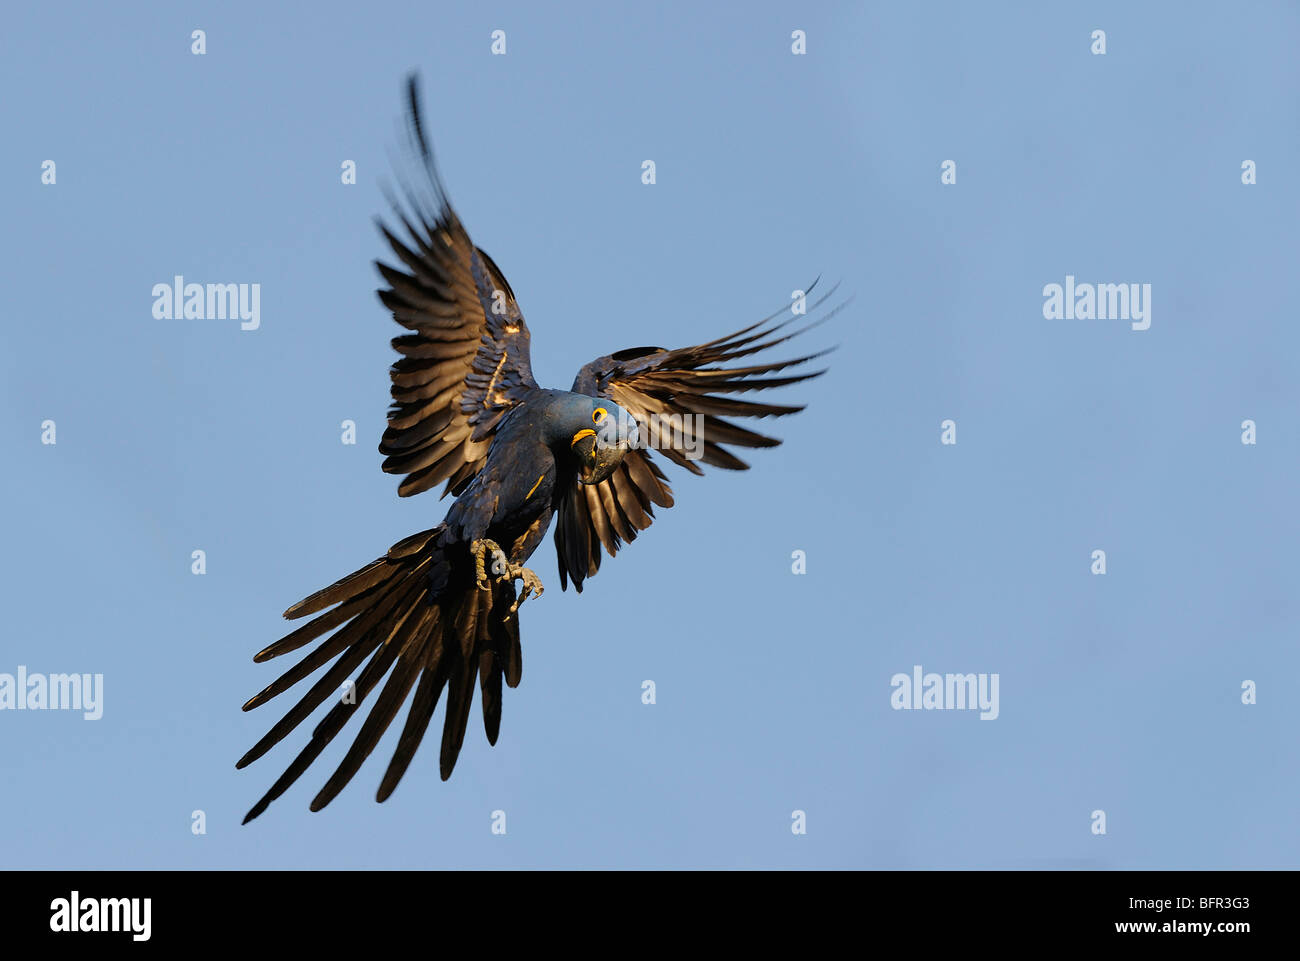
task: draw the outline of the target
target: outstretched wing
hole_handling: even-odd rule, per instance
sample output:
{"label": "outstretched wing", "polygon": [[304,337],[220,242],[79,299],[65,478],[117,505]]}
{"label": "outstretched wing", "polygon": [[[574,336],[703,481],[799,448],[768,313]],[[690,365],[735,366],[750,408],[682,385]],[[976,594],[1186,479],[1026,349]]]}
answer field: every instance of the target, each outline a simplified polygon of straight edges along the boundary
{"label": "outstretched wing", "polygon": [[475,247],[450,204],[422,130],[415,75],[409,77],[408,157],[415,169],[400,181],[406,205],[389,196],[394,216],[406,232],[402,240],[381,221],[378,226],[403,266],[397,268],[375,261],[389,288],[377,292],[398,323],[413,332],[393,339],[393,347],[403,356],[390,369],[392,405],[380,447],[385,472],[407,475],[398,488],[401,497],[419,493],[445,480],[445,493],[459,493],[483,466],[493,433],[504,414],[537,386],[531,371],[529,351],[530,334],[507,281],[487,254]]}
{"label": "outstretched wing", "polygon": [[[698,463],[740,471],[749,467],[727,447],[775,447],[781,441],[740,426],[725,418],[785,416],[803,408],[738,399],[732,395],[788,385],[819,376],[823,371],[767,376],[809,362],[827,351],[776,362],[728,367],[719,365],[779,345],[816,324],[810,324],[789,334],[777,334],[795,319],[776,320],[792,309],[788,306],[756,324],[704,344],[672,350],[650,347],[629,349],[599,358],[581,369],[571,390],[610,399],[636,417],[641,434],[662,456],[696,474],[705,473]],[[570,577],[580,593],[584,579],[598,572],[602,546],[610,556],[652,523],[654,506],[671,507],[674,501],[667,479],[651,457],[649,447],[630,451],[617,471],[598,485],[580,485],[575,478],[559,498],[555,539],[562,588]],[[836,292],[833,287],[812,306],[814,313]],[[824,322],[845,305],[841,303],[815,323]]]}

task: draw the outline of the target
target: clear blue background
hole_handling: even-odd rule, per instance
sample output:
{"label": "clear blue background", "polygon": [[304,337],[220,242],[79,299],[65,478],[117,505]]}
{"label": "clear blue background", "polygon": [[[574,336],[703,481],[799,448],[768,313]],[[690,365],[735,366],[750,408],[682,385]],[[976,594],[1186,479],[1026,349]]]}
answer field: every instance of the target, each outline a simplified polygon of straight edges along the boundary
{"label": "clear blue background", "polygon": [[[0,46],[3,511],[1,670],[103,672],[106,713],[97,723],[70,712],[0,712],[0,858],[6,867],[1297,867],[1296,559],[1300,436],[1295,295],[1300,17],[1294,4],[757,4],[704,11],[699,4],[457,5],[158,5],[9,8]],[[693,344],[758,319],[819,273],[842,280],[856,301],[806,346],[840,345],[829,376],[785,392],[809,409],[772,427],[787,440],[743,474],[672,475],[679,503],[577,595],[560,593],[550,538],[533,560],[550,590],[524,608],[524,684],[507,694],[500,743],[487,747],[477,709],[454,778],[440,784],[433,735],[388,804],[372,801],[399,725],[325,813],[306,806],[351,742],[345,736],[251,827],[238,821],[308,738],[306,726],[245,772],[233,764],[290,703],[238,711],[283,665],[253,665],[251,655],[283,632],[282,609],[443,516],[436,494],[400,500],[378,465],[395,326],[374,296],[381,196],[409,69],[421,69],[429,124],[452,196],[473,236],[505,269],[534,333],[533,366],[540,382],[565,388],[581,363],[621,346]],[[889,679],[912,668],[1001,674],[1001,715],[891,711]],[[152,285],[186,280],[262,284],[262,326],[152,318]],[[1043,285],[1079,281],[1151,283],[1153,322],[1043,320]],[[958,445],[939,445],[942,419],[957,420]],[[43,419],[58,422],[58,446],[40,445]],[[790,55],[794,28],[808,31],[808,55]],[[1259,185],[1240,184],[1242,160],[1257,161]],[[1258,422],[1258,446],[1240,444],[1243,419]],[[1240,704],[1242,680],[1259,683],[1259,704]],[[488,53],[495,28],[507,30],[508,55]],[[191,550],[207,551],[207,576],[190,574]],[[189,53],[193,28],[207,30],[207,55]],[[490,834],[492,810],[507,811],[507,836]],[[339,183],[344,159],[357,161],[358,185]],[[57,161],[57,186],[39,183],[44,159]],[[1094,548],[1108,553],[1106,576],[1089,573]],[[192,810],[207,812],[207,836],[191,835]],[[1108,834],[1090,833],[1092,810],[1107,811]],[[346,418],[358,423],[357,446],[339,443]],[[791,574],[791,551],[807,551],[807,575]],[[939,184],[945,159],[957,161],[958,184]],[[658,184],[640,184],[644,159],[657,161]],[[793,810],[807,811],[807,836],[791,834]],[[641,704],[642,680],[657,682],[658,704]],[[1107,55],[1088,51],[1096,28],[1107,31]]]}

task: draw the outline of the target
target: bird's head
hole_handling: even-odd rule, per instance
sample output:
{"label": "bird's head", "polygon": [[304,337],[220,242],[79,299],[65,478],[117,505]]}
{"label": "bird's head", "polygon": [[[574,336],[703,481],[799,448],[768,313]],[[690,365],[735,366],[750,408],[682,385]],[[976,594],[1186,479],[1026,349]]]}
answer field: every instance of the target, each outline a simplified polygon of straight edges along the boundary
{"label": "bird's head", "polygon": [[573,395],[576,399],[566,411],[568,426],[573,428],[568,441],[569,450],[577,465],[579,482],[589,485],[597,484],[609,477],[621,464],[627,451],[637,445],[639,438],[637,422],[627,411],[607,399]]}

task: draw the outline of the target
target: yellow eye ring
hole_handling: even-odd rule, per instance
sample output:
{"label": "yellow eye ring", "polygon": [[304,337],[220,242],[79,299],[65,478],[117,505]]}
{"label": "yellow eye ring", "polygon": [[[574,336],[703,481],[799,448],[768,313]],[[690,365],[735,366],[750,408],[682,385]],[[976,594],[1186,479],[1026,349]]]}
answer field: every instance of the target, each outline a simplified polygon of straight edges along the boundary
{"label": "yellow eye ring", "polygon": [[600,424],[608,414],[607,409],[600,407],[593,410],[592,417],[593,423]]}

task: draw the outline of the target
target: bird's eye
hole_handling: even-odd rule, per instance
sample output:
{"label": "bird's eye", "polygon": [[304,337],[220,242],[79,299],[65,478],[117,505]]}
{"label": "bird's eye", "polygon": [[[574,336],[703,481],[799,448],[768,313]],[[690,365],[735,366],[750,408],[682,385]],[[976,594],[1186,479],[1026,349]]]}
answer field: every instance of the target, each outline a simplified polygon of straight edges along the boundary
{"label": "bird's eye", "polygon": [[592,414],[593,423],[599,424],[607,417],[607,412],[605,408],[601,407],[595,409]]}

